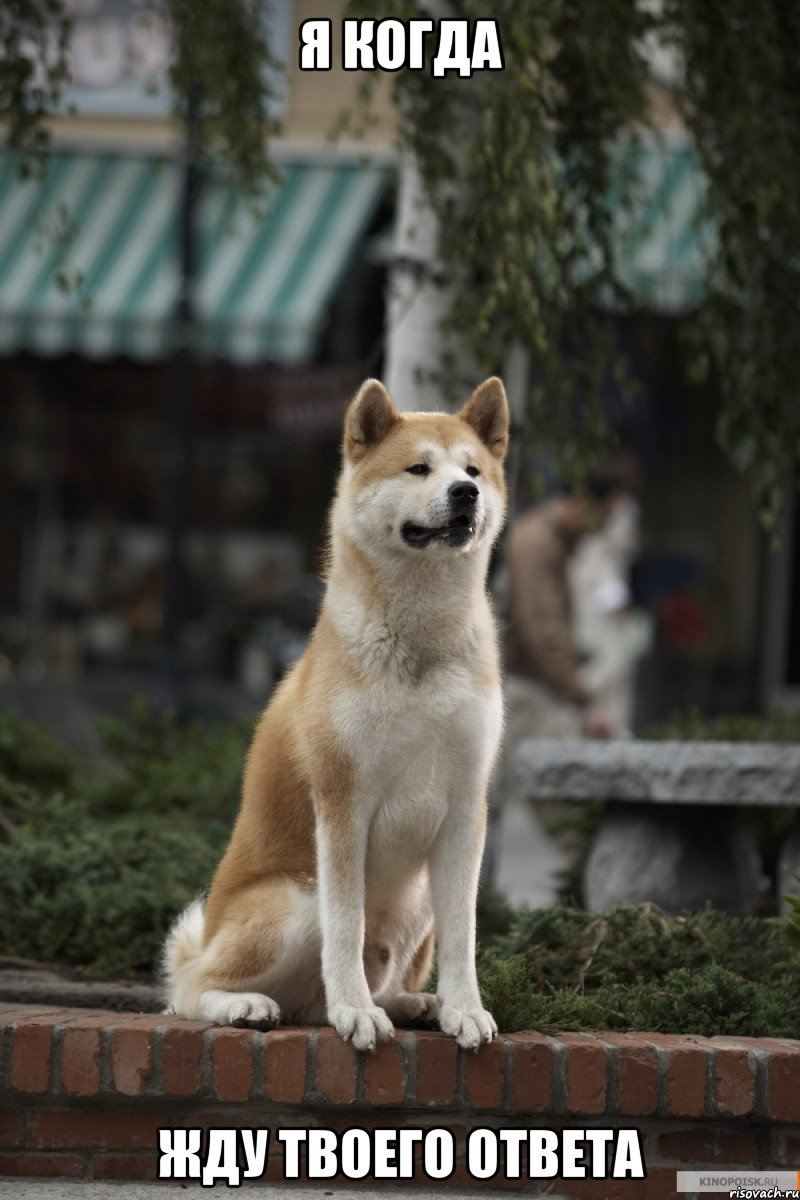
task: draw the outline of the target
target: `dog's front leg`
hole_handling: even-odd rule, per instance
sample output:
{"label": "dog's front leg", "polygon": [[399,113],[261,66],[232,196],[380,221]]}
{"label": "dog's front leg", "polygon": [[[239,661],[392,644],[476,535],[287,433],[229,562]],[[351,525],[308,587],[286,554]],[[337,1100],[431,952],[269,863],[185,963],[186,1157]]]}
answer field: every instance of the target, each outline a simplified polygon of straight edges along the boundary
{"label": "dog's front leg", "polygon": [[318,881],[322,938],[322,973],[326,996],[328,1019],[340,1035],[360,1050],[373,1050],[377,1040],[386,1041],[393,1035],[393,1026],[385,1011],[373,1004],[364,969],[365,897],[366,823],[338,814],[327,813],[318,815],[317,828]]}
{"label": "dog's front leg", "polygon": [[438,974],[439,1024],[443,1031],[456,1037],[458,1044],[465,1049],[477,1049],[481,1042],[491,1041],[498,1029],[490,1013],[483,1008],[478,986],[475,964],[476,910],[479,872],[485,834],[486,816],[486,798],[482,795],[464,805],[462,798],[452,805],[435,839],[429,859],[430,884],[434,910],[438,952]]}

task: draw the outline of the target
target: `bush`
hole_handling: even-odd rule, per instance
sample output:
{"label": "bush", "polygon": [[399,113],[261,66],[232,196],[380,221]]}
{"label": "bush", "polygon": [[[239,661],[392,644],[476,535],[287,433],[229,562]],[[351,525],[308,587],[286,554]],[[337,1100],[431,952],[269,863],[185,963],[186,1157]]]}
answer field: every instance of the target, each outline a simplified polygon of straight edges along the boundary
{"label": "bush", "polygon": [[795,743],[800,742],[800,714],[784,710],[771,710],[764,714],[727,714],[709,717],[695,707],[682,711],[676,711],[662,724],[651,729],[646,735],[649,739],[658,740]]}
{"label": "bush", "polygon": [[737,918],[710,909],[682,917],[671,917],[652,906],[626,906],[600,916],[565,906],[513,914],[505,929],[483,938],[479,965],[483,996],[503,1029],[535,1028],[544,1032],[560,1029],[636,1029],[703,1034],[800,1037],[800,960],[791,952],[783,923],[775,919]]}
{"label": "bush", "polygon": [[229,820],[236,810],[243,762],[250,731],[244,724],[204,726],[194,722],[180,724],[173,714],[158,713],[145,700],[136,700],[124,718],[106,718],[99,724],[103,744],[111,763],[94,781],[89,791],[92,810],[98,813],[148,812],[173,818],[188,815],[202,819],[211,818]]}
{"label": "bush", "polygon": [[75,765],[72,754],[33,725],[25,721],[11,709],[0,710],[0,777],[27,783],[33,787],[66,787],[71,781]]}
{"label": "bush", "polygon": [[102,733],[107,762],[78,768],[65,750],[9,712],[0,714],[0,945],[4,954],[34,956],[82,967],[87,973],[112,973],[153,970],[163,937],[172,918],[207,885],[226,844],[234,812],[248,732],[240,727],[182,726],[138,701],[125,719],[103,722]]}
{"label": "bush", "polygon": [[86,810],[65,805],[60,814],[65,820],[45,823],[9,844],[0,844],[0,920],[4,921],[3,950],[7,954],[32,955],[84,967],[88,973],[112,973],[152,969],[157,962],[160,944],[170,921],[208,883],[225,842],[225,826],[218,825],[218,844],[214,846],[208,830],[169,829],[163,821],[153,826],[138,818],[122,818],[100,823],[87,818]]}

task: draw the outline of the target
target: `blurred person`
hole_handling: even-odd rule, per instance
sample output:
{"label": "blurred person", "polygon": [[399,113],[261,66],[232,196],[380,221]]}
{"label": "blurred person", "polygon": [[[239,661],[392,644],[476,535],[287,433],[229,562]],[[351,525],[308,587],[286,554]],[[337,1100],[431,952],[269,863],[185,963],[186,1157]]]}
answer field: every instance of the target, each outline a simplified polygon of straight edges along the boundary
{"label": "blurred person", "polygon": [[505,580],[508,623],[505,645],[505,729],[502,753],[492,790],[489,839],[485,869],[488,876],[514,906],[536,907],[556,902],[558,873],[567,865],[564,851],[548,830],[540,812],[528,805],[515,782],[515,758],[520,743],[527,738],[610,738],[618,729],[581,674],[575,636],[572,591],[569,570],[571,557],[590,531],[605,526],[625,488],[617,474],[611,471],[592,474],[585,496],[564,492],[523,513],[511,527],[507,542]]}
{"label": "blurred person", "polygon": [[619,496],[604,527],[583,538],[570,562],[570,577],[575,617],[575,636],[581,662],[580,673],[585,684],[619,732],[631,730],[636,667],[652,642],[652,621],[648,614],[633,606],[630,579],[632,563],[639,550],[641,539],[639,502],[632,493]]}
{"label": "blurred person", "polygon": [[561,493],[524,513],[510,529],[507,551],[508,621],[505,649],[506,669],[507,745],[512,746],[522,737],[613,737],[618,729],[608,711],[604,708],[581,671],[575,636],[573,596],[569,562],[588,533],[604,529],[625,491],[619,472],[609,469],[591,474],[585,494]]}

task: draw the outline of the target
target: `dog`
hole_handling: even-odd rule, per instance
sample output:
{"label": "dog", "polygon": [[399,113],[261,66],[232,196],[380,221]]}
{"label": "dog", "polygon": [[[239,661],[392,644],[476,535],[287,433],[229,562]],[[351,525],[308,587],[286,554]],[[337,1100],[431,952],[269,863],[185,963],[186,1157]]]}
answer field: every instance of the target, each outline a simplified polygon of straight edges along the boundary
{"label": "dog", "polygon": [[[502,705],[497,639],[486,590],[490,551],[504,521],[506,504],[503,462],[508,445],[509,413],[503,383],[490,377],[457,414],[399,412],[379,380],[366,380],[345,415],[342,470],[331,513],[326,588],[319,618],[306,650],[276,690],[255,731],[245,767],[240,815],[205,902],[197,900],[178,918],[167,937],[163,963],[168,1002],[175,1013],[216,1023],[270,1027],[282,1018],[330,1025],[362,1052],[393,1036],[393,1023],[435,1022],[463,1048],[475,1049],[498,1031],[480,999],[475,966],[476,895],[485,834],[487,788],[501,733]],[[438,953],[438,995],[425,992],[434,953],[434,929]]]}

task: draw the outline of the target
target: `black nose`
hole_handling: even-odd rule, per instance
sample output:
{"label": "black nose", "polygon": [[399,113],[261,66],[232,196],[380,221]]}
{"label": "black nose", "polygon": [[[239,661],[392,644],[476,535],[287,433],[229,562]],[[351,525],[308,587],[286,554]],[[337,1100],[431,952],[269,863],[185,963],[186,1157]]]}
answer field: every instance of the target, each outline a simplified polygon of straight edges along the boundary
{"label": "black nose", "polygon": [[452,507],[460,511],[466,511],[475,505],[479,494],[479,489],[472,481],[460,481],[450,485],[448,492],[449,499]]}

